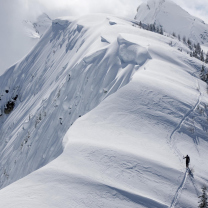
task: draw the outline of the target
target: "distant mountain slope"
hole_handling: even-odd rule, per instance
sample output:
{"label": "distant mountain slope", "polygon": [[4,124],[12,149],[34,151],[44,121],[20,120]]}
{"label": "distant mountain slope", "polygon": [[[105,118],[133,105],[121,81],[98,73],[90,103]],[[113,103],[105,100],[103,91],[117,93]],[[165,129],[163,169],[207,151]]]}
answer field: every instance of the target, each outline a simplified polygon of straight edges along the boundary
{"label": "distant mountain slope", "polygon": [[208,43],[208,25],[206,24],[200,19],[191,15],[179,6],[170,0],[148,0],[147,3],[142,3],[138,8],[135,18],[137,20],[147,24],[154,24],[154,23],[159,26],[160,25],[162,26],[164,30],[171,34],[174,32],[178,35],[179,34],[181,35],[181,39],[184,36],[192,41],[196,43]]}
{"label": "distant mountain slope", "polygon": [[[208,164],[207,160],[208,139],[207,135],[208,127],[208,102],[207,85],[199,79],[202,62],[195,58],[191,57],[187,54],[188,48],[177,40],[155,33],[134,27],[131,22],[107,15],[95,14],[72,19],[68,17],[61,18],[54,20],[52,25],[37,45],[25,59],[8,70],[0,79],[1,98],[0,103],[1,108],[0,127],[1,138],[0,149],[0,180],[1,184],[0,197],[0,207],[14,208],[53,208],[58,207],[69,208],[96,208],[100,207],[109,208],[138,208],[197,207],[201,185],[208,182]],[[183,158],[186,154],[190,154],[192,174],[186,169]],[[178,51],[178,45],[182,50]]]}

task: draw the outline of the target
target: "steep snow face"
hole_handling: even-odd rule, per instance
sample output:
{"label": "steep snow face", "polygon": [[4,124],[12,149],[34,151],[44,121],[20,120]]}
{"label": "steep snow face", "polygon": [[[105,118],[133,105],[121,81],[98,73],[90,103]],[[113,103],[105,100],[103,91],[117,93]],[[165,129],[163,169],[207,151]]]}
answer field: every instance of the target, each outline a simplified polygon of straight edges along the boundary
{"label": "steep snow face", "polygon": [[[208,104],[207,85],[198,78],[200,73],[202,62],[188,55],[186,46],[180,42],[164,36],[134,27],[128,22],[117,18],[104,15],[90,15],[74,20],[67,18],[55,20],[52,26],[34,50],[22,62],[10,69],[0,80],[2,92],[2,105],[10,98],[19,95],[15,102],[14,110],[8,115],[3,114],[1,132],[1,182],[3,187],[30,172],[44,165],[55,157],[62,154],[49,164],[5,188],[0,191],[0,207],[17,208],[28,207],[32,208],[41,207],[67,207],[92,208],[103,207],[110,208],[143,207],[150,208],[197,207],[201,185],[208,182],[208,164],[207,159],[208,139],[207,135],[208,127]],[[185,162],[183,158],[187,153],[191,159],[191,172],[185,169]],[[179,44],[183,51],[177,50]],[[76,123],[69,127],[76,119]]]}
{"label": "steep snow face", "polygon": [[24,28],[25,26],[25,31],[28,37],[29,36],[30,38],[34,38],[34,39],[42,37],[42,36],[49,27],[51,26],[52,22],[52,21],[48,15],[44,13],[45,14],[40,15],[35,22],[32,22],[28,20],[24,20],[23,22]]}
{"label": "steep snow face", "polygon": [[[0,117],[0,130],[1,134],[0,155],[0,174],[1,188],[19,179],[37,169],[45,165],[62,153],[63,148],[62,143],[63,136],[75,120],[91,110],[107,97],[128,83],[135,72],[151,58],[147,49],[147,45],[138,44],[126,41],[119,32],[126,31],[122,25],[125,24],[127,28],[134,29],[129,22],[99,14],[98,16],[86,16],[82,18],[74,20],[70,18],[65,18],[54,20],[51,27],[43,37],[38,44],[24,60],[10,68],[5,74],[0,77],[1,98],[0,102],[2,115]],[[111,25],[111,19],[115,19],[119,25]]]}
{"label": "steep snow face", "polygon": [[176,4],[170,0],[148,0],[147,3],[144,3],[139,6],[135,18],[137,20],[147,24],[154,24],[154,23],[158,26],[162,26],[164,30],[165,31],[171,34],[172,34],[174,31],[176,35],[180,35],[182,39],[183,35],[184,36],[192,41],[196,43],[207,43],[208,41],[208,25],[206,24],[200,19],[191,15]]}

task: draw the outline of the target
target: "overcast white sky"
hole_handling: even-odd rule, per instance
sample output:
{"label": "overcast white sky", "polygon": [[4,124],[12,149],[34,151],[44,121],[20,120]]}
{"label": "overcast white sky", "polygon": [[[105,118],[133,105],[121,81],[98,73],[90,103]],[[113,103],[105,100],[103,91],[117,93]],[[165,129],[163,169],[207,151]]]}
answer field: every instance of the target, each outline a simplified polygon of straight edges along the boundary
{"label": "overcast white sky", "polygon": [[[1,25],[0,34],[0,74],[7,68],[12,64],[19,60],[22,56],[26,54],[30,48],[28,41],[24,36],[21,23],[23,19],[35,19],[39,15],[44,12],[48,14],[51,18],[55,18],[59,16],[79,15],[91,13],[107,13],[132,18],[136,15],[136,10],[139,5],[145,0],[0,0],[0,27]],[[193,15],[199,17],[208,23],[208,0],[172,0]]]}
{"label": "overcast white sky", "polygon": [[[60,15],[78,15],[97,12],[106,13],[117,14],[115,15],[123,16],[134,17],[136,10],[140,3],[148,0],[0,0],[6,2],[8,7],[13,7],[13,9],[15,4],[17,7],[16,9],[22,12],[26,16],[31,14],[35,16],[39,13],[46,12],[51,16],[56,17]],[[205,20],[208,19],[208,0],[172,0],[193,15],[197,16]]]}

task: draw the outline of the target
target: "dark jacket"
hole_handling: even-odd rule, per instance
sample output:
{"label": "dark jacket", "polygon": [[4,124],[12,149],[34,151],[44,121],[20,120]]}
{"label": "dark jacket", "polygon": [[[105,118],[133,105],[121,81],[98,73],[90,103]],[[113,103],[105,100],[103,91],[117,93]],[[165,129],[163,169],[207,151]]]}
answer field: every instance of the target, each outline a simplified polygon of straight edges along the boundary
{"label": "dark jacket", "polygon": [[186,157],[186,164],[187,166],[190,162],[190,157],[188,155],[185,157],[182,158],[185,159]]}

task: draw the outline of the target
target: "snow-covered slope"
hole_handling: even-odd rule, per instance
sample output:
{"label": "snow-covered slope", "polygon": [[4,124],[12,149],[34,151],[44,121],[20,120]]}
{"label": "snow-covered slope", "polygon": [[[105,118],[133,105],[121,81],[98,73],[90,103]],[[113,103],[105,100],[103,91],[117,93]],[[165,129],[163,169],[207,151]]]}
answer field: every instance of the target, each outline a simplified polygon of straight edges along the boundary
{"label": "snow-covered slope", "polygon": [[[207,119],[208,107],[207,85],[198,78],[202,62],[188,55],[186,46],[176,40],[170,45],[170,38],[154,33],[133,27],[131,23],[118,18],[105,15],[89,15],[77,19],[65,18],[54,20],[52,26],[31,53],[20,63],[9,69],[0,79],[1,89],[1,108],[10,100],[15,103],[14,110],[9,114],[4,114],[0,117],[1,125],[1,144],[0,148],[1,182],[0,201],[0,207],[74,207],[109,207],[149,207],[196,207],[202,183],[206,183],[208,179],[207,158],[208,139],[207,135],[208,127]],[[185,162],[182,158],[187,154],[191,156],[192,175],[185,168]],[[7,185],[28,174],[32,174],[8,186]],[[46,166],[32,173],[31,172],[45,165]],[[179,44],[183,52],[177,49]]]}
{"label": "snow-covered slope", "polygon": [[[1,127],[1,136],[0,155],[1,171],[0,175],[1,181],[1,187],[5,186],[48,163],[59,155],[63,151],[62,142],[63,136],[76,119],[80,117],[98,105],[103,99],[116,91],[129,82],[134,72],[150,58],[149,54],[144,46],[124,44],[122,36],[119,36],[109,20],[106,16],[100,15],[96,16],[87,16],[79,20],[63,19],[54,20],[52,26],[34,49],[23,61],[12,67],[0,78],[1,90],[1,111],[5,113],[0,117]],[[112,34],[105,38],[106,35],[105,28],[109,28]],[[125,23],[131,28],[131,23]],[[14,109],[9,115],[8,113],[14,108]]]}
{"label": "snow-covered slope", "polygon": [[26,34],[31,38],[35,38],[34,39],[42,37],[42,36],[45,32],[51,25],[52,24],[52,20],[50,18],[47,14],[43,13],[42,15],[38,16],[36,21],[34,22],[33,22],[29,20],[24,20],[23,23],[25,30]]}
{"label": "snow-covered slope", "polygon": [[147,3],[143,3],[139,6],[137,10],[137,14],[135,18],[137,20],[147,24],[154,24],[154,23],[158,26],[162,26],[165,31],[171,34],[172,34],[174,31],[176,35],[180,35],[182,39],[183,35],[184,36],[188,39],[188,38],[192,41],[196,43],[207,43],[208,41],[208,25],[206,24],[200,19],[191,15],[186,11],[184,10],[179,6],[170,0],[148,0]]}

